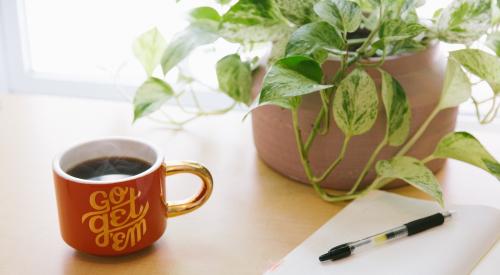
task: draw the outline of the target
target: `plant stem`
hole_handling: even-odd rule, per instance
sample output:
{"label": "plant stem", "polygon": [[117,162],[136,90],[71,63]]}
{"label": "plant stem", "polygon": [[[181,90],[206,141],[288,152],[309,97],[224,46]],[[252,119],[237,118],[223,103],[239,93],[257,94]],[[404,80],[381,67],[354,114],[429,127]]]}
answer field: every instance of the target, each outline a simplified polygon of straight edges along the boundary
{"label": "plant stem", "polygon": [[356,38],[354,39],[349,39],[347,40],[347,44],[351,45],[354,44],[359,44],[364,42],[364,40],[365,42],[367,38]]}
{"label": "plant stem", "polygon": [[478,105],[486,103],[490,101],[492,101],[495,96],[482,100],[476,100],[476,99],[471,97],[475,103],[476,102]]}
{"label": "plant stem", "polygon": [[480,122],[480,124],[486,124],[490,122],[496,117],[498,110],[499,107],[496,106],[496,96],[494,96],[492,100],[492,104],[490,109],[488,112]]}
{"label": "plant stem", "polygon": [[471,96],[472,101],[474,105],[476,118],[479,122],[481,121],[480,110],[479,104],[482,104],[478,102],[475,98]]}
{"label": "plant stem", "polygon": [[366,67],[380,67],[385,61],[386,56],[386,52],[384,48],[383,53],[383,54],[380,59],[380,60],[375,63],[361,63],[360,61],[361,66]]}
{"label": "plant stem", "polygon": [[323,197],[325,192],[316,182],[312,181],[314,177],[309,161],[307,158],[303,145],[301,130],[300,131],[298,116],[298,112],[297,108],[292,108],[291,113],[292,111],[292,120],[297,147],[300,157],[301,162],[305,171],[307,177],[313,186],[313,187],[318,194]]}
{"label": "plant stem", "polygon": [[[318,185],[327,178],[344,158],[346,149],[351,137],[345,137],[340,153],[336,160],[332,162],[323,174],[319,177],[315,177],[308,157],[309,151],[318,133],[325,134],[329,131],[329,122],[330,96],[333,96],[339,84],[345,77],[350,66],[355,63],[361,58],[372,41],[377,34],[381,26],[381,19],[384,11],[380,7],[380,16],[375,28],[364,41],[358,50],[350,57],[348,43],[346,43],[346,48],[341,60],[341,65],[339,69],[332,80],[333,87],[327,91],[320,91],[322,103],[321,109],[316,117],[311,130],[304,145],[301,130],[299,126],[298,111],[298,107],[292,108],[292,119],[297,148],[299,152],[300,160],[309,181],[315,190],[323,200],[330,202],[342,201],[356,198],[364,194],[371,189],[367,189],[360,192],[350,191],[349,194],[337,195],[330,195]],[[369,169],[375,158],[384,145],[379,145],[370,159],[368,167],[365,170]],[[324,128],[320,129],[321,123],[325,121]],[[384,62],[385,58],[382,58],[380,64]],[[366,176],[361,174],[360,179]]]}
{"label": "plant stem", "polygon": [[375,36],[378,32],[381,26],[383,13],[382,5],[379,10],[379,19],[375,28],[371,31],[369,35],[366,39],[364,43],[358,48],[357,52],[361,54],[359,55],[362,55],[366,49],[371,43],[371,41]]}
{"label": "plant stem", "polygon": [[368,161],[365,165],[361,173],[357,179],[355,183],[351,189],[348,194],[353,194],[357,189],[361,182],[363,181],[367,174],[370,168],[372,167],[373,163],[380,152],[387,144],[388,140],[387,139],[387,135],[385,135],[383,140],[379,143],[375,150],[372,153]]}
{"label": "plant stem", "polygon": [[[302,139],[301,132],[299,125],[298,114],[297,108],[293,108],[291,111],[292,113],[292,117],[293,125],[297,148],[299,153],[301,162],[303,166],[307,177],[314,189],[320,196],[324,200],[330,202],[335,202],[353,199],[357,198],[361,193],[352,194],[344,195],[333,195],[329,194],[320,186],[318,181],[316,181],[311,168],[309,161],[305,155]],[[347,137],[344,141],[343,150],[345,154],[345,149],[349,140]],[[333,164],[329,167],[334,167],[330,169],[332,170],[335,168],[336,164]],[[322,177],[326,177],[328,174],[324,173]],[[338,158],[335,162],[339,163]],[[343,153],[340,154],[343,155]]]}
{"label": "plant stem", "polygon": [[320,131],[319,133],[322,135],[324,135],[328,132],[329,128],[330,121],[329,116],[330,118],[329,105],[329,100],[328,96],[324,90],[323,90],[319,92],[321,93],[320,94],[322,102],[322,108],[324,111],[324,119],[323,126]]}
{"label": "plant stem", "polygon": [[430,155],[425,158],[420,161],[425,164],[435,159],[436,158],[432,155]]}
{"label": "plant stem", "polygon": [[318,132],[320,123],[324,117],[325,112],[326,110],[322,107],[313,125],[311,132],[308,137],[304,146],[305,151],[308,152]]}
{"label": "plant stem", "polygon": [[351,138],[350,136],[346,136],[344,139],[339,155],[335,161],[331,163],[331,164],[320,177],[316,177],[312,180],[319,183],[325,180],[338,165],[343,159],[344,159],[346,150],[349,142]]}
{"label": "plant stem", "polygon": [[419,128],[417,131],[407,143],[400,149],[396,155],[397,156],[401,156],[406,154],[411,148],[420,138],[427,128],[432,121],[439,112],[440,110],[439,105],[435,107],[435,108],[428,117]]}
{"label": "plant stem", "polygon": [[[417,131],[407,143],[399,150],[395,156],[402,156],[406,154],[426,130],[430,123],[440,111],[439,105],[435,107],[435,108],[424,122],[419,128]],[[381,182],[381,186],[383,186],[387,184],[393,180],[394,179],[382,179]],[[424,163],[428,162],[434,159],[433,155],[429,156],[423,160]]]}

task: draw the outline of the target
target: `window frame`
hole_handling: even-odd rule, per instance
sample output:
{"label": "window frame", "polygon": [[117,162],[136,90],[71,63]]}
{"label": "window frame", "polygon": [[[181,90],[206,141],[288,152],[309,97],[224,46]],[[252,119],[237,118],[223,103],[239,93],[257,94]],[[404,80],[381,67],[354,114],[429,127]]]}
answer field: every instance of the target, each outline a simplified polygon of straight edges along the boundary
{"label": "window frame", "polygon": [[[2,77],[1,72],[4,71],[4,89],[15,94],[38,94],[92,98],[105,99],[123,101],[132,96],[135,89],[133,86],[121,85],[117,86],[113,83],[96,80],[86,79],[80,79],[54,74],[36,72],[32,70],[29,53],[29,40],[27,34],[27,30],[24,4],[24,0],[0,0],[1,13],[0,16],[1,20],[0,23],[3,33],[2,45],[0,45],[0,58],[5,57],[4,68],[0,67],[0,77]],[[119,93],[110,93],[109,90],[117,90],[118,87],[127,95],[125,96]]]}

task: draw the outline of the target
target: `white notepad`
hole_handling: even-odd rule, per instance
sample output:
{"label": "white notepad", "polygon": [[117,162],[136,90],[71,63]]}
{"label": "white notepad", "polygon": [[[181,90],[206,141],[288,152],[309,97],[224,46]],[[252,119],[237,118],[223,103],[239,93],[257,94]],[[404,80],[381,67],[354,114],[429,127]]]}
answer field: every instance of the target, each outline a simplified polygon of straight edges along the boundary
{"label": "white notepad", "polygon": [[491,207],[471,205],[448,205],[447,209],[456,211],[451,219],[447,220],[445,224],[409,237],[393,241],[381,246],[365,249],[342,260],[320,263],[317,257],[335,246],[350,241],[354,241],[401,225],[410,221],[443,211],[437,203],[414,199],[382,191],[375,191],[364,197],[354,201],[325,224],[285,257],[281,262],[266,273],[267,275],[324,274],[435,274],[439,275],[454,274],[500,274],[500,247],[495,245],[500,236],[500,210]]}

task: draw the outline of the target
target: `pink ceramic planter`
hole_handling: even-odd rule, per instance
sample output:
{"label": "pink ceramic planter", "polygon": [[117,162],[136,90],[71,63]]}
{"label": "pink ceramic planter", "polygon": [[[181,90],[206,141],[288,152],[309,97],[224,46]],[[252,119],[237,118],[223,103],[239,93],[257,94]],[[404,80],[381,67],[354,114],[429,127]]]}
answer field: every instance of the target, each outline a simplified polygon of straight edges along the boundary
{"label": "pink ceramic planter", "polygon": [[[382,68],[387,71],[397,79],[405,89],[412,110],[411,135],[413,135],[438,103],[443,85],[446,57],[445,53],[439,50],[439,45],[435,45],[422,52],[394,57],[387,58]],[[307,178],[301,163],[295,142],[290,111],[276,106],[264,106],[255,110],[252,114],[253,132],[255,145],[259,156],[266,164],[276,171],[285,176],[303,183],[308,183]],[[375,125],[368,133],[353,138],[348,147],[345,159],[325,181],[321,186],[343,190],[349,189],[354,183],[374,149],[382,139],[385,132],[386,120],[384,108],[380,97],[379,114]],[[443,136],[454,130],[457,116],[457,108],[442,111],[434,120],[420,139],[408,153],[420,159],[432,153],[436,145]],[[329,133],[324,136],[318,135],[311,148],[310,155],[311,164],[316,175],[321,174],[338,155],[343,141],[343,135],[332,118]],[[299,111],[301,128],[305,139],[310,132],[321,105],[320,94],[316,93],[304,97]],[[335,60],[329,60],[323,66],[323,70],[326,77],[331,78],[339,66],[339,62]],[[387,147],[382,150],[377,159],[389,159],[396,154],[399,148]],[[255,76],[253,91],[256,95],[260,90],[264,69]],[[375,80],[380,95],[380,75],[378,70],[369,68],[368,72]],[[441,169],[444,164],[443,160],[430,162],[428,166],[435,172]],[[376,177],[373,167],[363,182],[362,186],[369,184]],[[403,182],[396,182],[388,187],[401,186]]]}

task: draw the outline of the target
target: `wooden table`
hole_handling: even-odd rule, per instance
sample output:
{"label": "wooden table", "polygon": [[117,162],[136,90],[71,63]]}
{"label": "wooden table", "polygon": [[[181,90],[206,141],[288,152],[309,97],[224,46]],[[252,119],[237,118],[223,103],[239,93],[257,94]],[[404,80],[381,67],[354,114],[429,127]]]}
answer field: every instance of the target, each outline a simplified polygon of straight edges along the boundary
{"label": "wooden table", "polygon": [[[241,122],[241,113],[236,112],[220,117],[208,117],[193,122],[183,131],[171,131],[147,120],[131,125],[131,107],[128,103],[38,96],[1,95],[0,103],[0,274],[256,274],[260,274],[299,244],[320,226],[344,207],[346,203],[331,204],[321,201],[310,187],[289,180],[274,172],[258,159],[252,142],[250,121]],[[212,171],[215,182],[214,192],[207,204],[197,211],[181,217],[170,219],[166,233],[153,247],[129,256],[112,258],[101,258],[80,253],[67,246],[59,235],[58,220],[51,171],[51,160],[56,153],[78,141],[108,135],[122,135],[139,137],[157,144],[169,159],[191,159],[204,163]],[[491,176],[473,167],[451,160],[439,176],[442,182],[446,201],[454,203],[475,203],[500,207],[500,184]],[[500,150],[498,124],[481,128],[475,123],[465,121],[458,127],[474,129],[476,136],[499,158]],[[187,196],[197,185],[193,178],[186,176],[177,176],[169,181],[169,194],[176,198]],[[429,198],[410,186],[392,190],[397,193],[420,198]]]}

